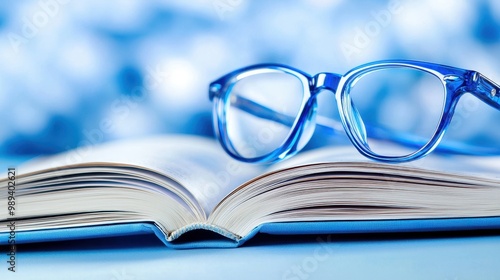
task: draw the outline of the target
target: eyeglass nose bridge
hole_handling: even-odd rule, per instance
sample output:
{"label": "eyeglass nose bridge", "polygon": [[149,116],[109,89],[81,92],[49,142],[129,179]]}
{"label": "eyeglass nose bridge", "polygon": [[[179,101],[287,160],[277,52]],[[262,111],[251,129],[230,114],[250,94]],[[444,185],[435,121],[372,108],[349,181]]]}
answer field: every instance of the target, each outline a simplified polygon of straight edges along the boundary
{"label": "eyeglass nose bridge", "polygon": [[312,87],[311,91],[312,93],[316,93],[322,90],[329,90],[333,92],[333,93],[337,93],[336,92],[342,76],[338,74],[332,73],[323,72],[318,74],[317,74],[313,77],[312,82]]}

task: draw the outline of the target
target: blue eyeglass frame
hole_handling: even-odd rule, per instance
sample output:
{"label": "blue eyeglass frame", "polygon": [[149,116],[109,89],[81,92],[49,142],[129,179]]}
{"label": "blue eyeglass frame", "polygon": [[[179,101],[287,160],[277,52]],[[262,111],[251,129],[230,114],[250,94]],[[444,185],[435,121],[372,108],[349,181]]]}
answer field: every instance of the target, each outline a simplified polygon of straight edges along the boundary
{"label": "blue eyeglass frame", "polygon": [[[352,69],[343,75],[332,73],[324,72],[311,76],[297,69],[281,64],[261,64],[245,67],[234,71],[212,82],[209,87],[209,97],[214,106],[213,115],[215,132],[222,146],[227,153],[240,161],[258,163],[271,163],[290,157],[302,149],[310,138],[310,132],[304,139],[303,134],[311,123],[316,107],[316,96],[325,89],[334,93],[337,103],[342,125],[348,137],[357,150],[366,157],[378,161],[390,163],[398,163],[411,161],[424,157],[435,149],[441,140],[452,118],[454,110],[461,96],[465,93],[470,93],[492,107],[500,110],[500,86],[478,72],[449,66],[426,62],[406,60],[385,60],[365,64]],[[409,68],[424,71],[440,79],[445,90],[445,99],[443,111],[438,125],[432,137],[416,151],[404,156],[386,156],[375,153],[370,149],[366,137],[366,128],[349,95],[350,86],[363,76],[371,72],[392,67]],[[226,128],[226,113],[229,103],[229,97],[234,84],[245,77],[268,72],[280,72],[292,75],[299,79],[303,88],[303,96],[298,117],[294,120],[290,132],[283,143],[275,150],[265,155],[249,158],[241,156],[235,148],[228,136]],[[278,114],[269,109],[259,108],[261,115]],[[412,145],[411,137],[403,142]]]}

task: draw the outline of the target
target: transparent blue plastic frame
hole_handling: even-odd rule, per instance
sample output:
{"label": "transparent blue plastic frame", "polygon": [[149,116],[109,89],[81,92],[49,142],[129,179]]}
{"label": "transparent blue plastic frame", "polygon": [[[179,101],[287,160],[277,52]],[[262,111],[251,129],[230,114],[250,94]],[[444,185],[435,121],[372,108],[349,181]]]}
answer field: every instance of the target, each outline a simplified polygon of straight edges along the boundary
{"label": "transparent blue plastic frame", "polygon": [[[209,96],[213,103],[214,108],[213,112],[215,132],[225,151],[233,157],[243,162],[266,163],[276,162],[291,156],[301,150],[312,134],[306,127],[310,126],[316,109],[316,97],[319,92],[327,89],[335,94],[342,125],[349,139],[359,152],[368,158],[378,161],[392,163],[406,162],[422,158],[434,150],[440,142],[451,120],[456,106],[461,96],[465,93],[469,93],[491,106],[500,110],[500,86],[478,72],[449,66],[425,62],[405,60],[386,60],[361,65],[349,71],[344,75],[324,72],[311,76],[299,70],[281,64],[262,64],[250,66],[234,71],[218,79],[210,84],[209,91]],[[425,143],[415,143],[411,136],[405,135],[395,135],[391,132],[390,138],[397,138],[398,142],[413,146],[418,145],[419,149],[409,154],[402,156],[390,156],[377,154],[370,149],[366,137],[366,130],[372,128],[366,127],[356,109],[352,104],[349,94],[349,88],[355,81],[370,72],[391,67],[404,67],[424,71],[433,75],[440,79],[446,92],[444,107],[439,123],[432,137]],[[278,148],[267,154],[250,158],[241,156],[235,148],[228,136],[226,126],[226,113],[228,106],[228,101],[233,85],[243,78],[267,72],[283,72],[294,76],[299,79],[303,87],[303,98],[298,116],[292,120],[285,116],[256,104],[247,104],[246,109],[256,115],[263,117],[274,115],[273,119],[292,124],[290,132],[282,144]],[[491,152],[479,149],[475,151],[461,151],[467,154],[477,154],[486,155]],[[387,134],[382,131],[379,135]]]}

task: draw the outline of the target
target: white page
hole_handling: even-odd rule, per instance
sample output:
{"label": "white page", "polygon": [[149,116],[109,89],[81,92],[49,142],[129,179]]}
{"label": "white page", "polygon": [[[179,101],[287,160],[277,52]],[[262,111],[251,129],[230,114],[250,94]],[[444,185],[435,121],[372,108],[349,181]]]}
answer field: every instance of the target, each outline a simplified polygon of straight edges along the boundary
{"label": "white page", "polygon": [[261,173],[262,168],[256,165],[246,164],[235,160],[229,157],[215,140],[197,136],[175,135],[159,136],[136,140],[127,140],[93,146],[84,147],[51,157],[35,160],[19,168],[17,172],[21,175],[44,169],[55,168],[57,169],[62,166],[93,166],[97,163],[103,163],[107,165],[122,165],[142,167],[166,175],[179,183],[180,190],[197,201],[207,215],[219,201],[236,187],[247,180]]}
{"label": "white page", "polygon": [[[417,160],[404,163],[391,164],[402,168],[406,167],[430,170],[441,172],[454,173],[464,175],[477,176],[493,178],[499,178],[500,172],[500,156],[474,156],[454,154],[449,154],[431,153],[425,157]],[[300,153],[292,158],[272,166],[269,170],[276,170],[288,168],[301,165],[330,162],[365,162],[369,164],[378,163],[361,155],[353,145],[346,145],[344,146],[328,146]],[[388,149],[409,153],[413,151],[395,144],[383,141],[378,141],[378,147]]]}

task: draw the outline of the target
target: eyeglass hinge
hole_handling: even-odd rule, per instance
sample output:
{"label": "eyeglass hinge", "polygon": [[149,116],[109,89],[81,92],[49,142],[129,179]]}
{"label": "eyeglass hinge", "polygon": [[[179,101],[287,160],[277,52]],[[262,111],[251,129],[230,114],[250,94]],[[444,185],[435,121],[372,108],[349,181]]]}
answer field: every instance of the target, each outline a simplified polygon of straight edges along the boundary
{"label": "eyeglass hinge", "polygon": [[213,100],[214,97],[219,94],[220,88],[221,90],[221,85],[217,83],[212,83],[214,84],[210,84],[209,89],[209,99],[212,100]]}

